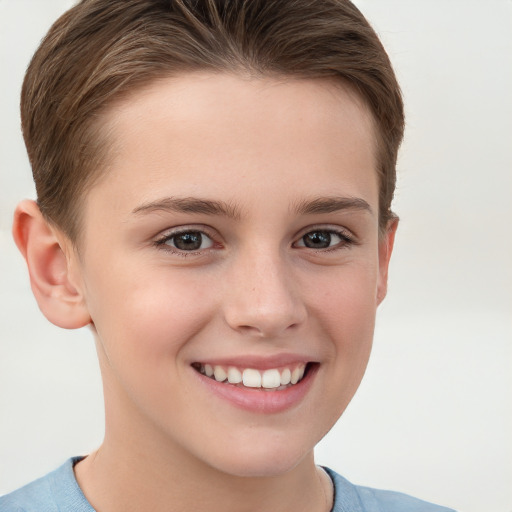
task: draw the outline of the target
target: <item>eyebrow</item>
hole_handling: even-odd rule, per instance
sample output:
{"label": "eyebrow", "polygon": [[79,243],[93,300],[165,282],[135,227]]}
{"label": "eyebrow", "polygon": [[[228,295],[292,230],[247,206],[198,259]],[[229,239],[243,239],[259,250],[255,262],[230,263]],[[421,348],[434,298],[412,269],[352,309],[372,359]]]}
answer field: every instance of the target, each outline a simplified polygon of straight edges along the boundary
{"label": "eyebrow", "polygon": [[[193,213],[209,215],[224,216],[235,220],[239,220],[241,216],[241,210],[237,205],[222,201],[188,197],[181,198],[175,197],[165,197],[136,207],[131,213],[136,214],[151,213],[161,211],[167,211],[181,213]],[[303,215],[322,214],[335,212],[345,210],[351,210],[366,211],[373,215],[373,212],[368,202],[361,198],[333,196],[335,197],[321,197],[309,200],[304,200],[295,204],[292,209],[296,214]]]}
{"label": "eyebrow", "polygon": [[342,197],[335,196],[331,197],[321,197],[310,200],[305,200],[300,202],[295,205],[294,209],[296,213],[304,215],[319,214],[331,213],[344,210],[348,210],[365,211],[373,215],[373,211],[368,202],[361,198],[351,197]]}
{"label": "eyebrow", "polygon": [[151,202],[142,204],[133,210],[133,214],[149,213],[161,211],[168,211],[180,213],[194,213],[210,215],[224,216],[235,220],[239,219],[241,215],[240,208],[236,205],[222,201],[203,199],[191,197],[178,198],[176,197],[167,197]]}

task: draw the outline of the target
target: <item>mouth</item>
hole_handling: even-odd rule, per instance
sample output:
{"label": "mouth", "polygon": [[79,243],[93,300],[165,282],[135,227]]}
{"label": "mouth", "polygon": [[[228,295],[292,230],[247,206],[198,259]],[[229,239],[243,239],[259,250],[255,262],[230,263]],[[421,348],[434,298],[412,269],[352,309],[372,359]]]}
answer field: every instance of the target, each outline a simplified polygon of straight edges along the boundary
{"label": "mouth", "polygon": [[204,361],[191,363],[191,367],[207,391],[224,402],[252,413],[261,414],[272,414],[281,413],[299,406],[309,394],[319,372],[320,363],[316,362],[297,359],[293,361],[287,358],[277,356],[271,359],[261,360],[249,358],[245,361],[241,359],[234,361]]}
{"label": "mouth", "polygon": [[293,365],[261,370],[249,367],[246,368],[234,366],[228,366],[197,362],[192,364],[193,369],[210,379],[220,383],[234,387],[271,392],[274,391],[282,391],[293,387],[300,383],[308,374],[317,363],[310,362],[306,363],[298,363]]}

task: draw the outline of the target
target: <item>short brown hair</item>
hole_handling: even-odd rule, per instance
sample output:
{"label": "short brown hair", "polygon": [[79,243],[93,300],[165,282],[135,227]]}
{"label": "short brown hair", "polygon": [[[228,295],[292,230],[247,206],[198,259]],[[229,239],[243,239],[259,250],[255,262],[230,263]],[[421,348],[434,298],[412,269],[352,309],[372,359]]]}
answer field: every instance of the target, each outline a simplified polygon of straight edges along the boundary
{"label": "short brown hair", "polygon": [[101,137],[101,114],[114,100],[156,79],[182,72],[200,70],[236,72],[241,70],[260,75],[275,75],[305,78],[337,78],[351,85],[365,101],[373,115],[376,126],[378,172],[380,184],[379,221],[382,230],[393,215],[391,209],[396,179],[396,159],[404,128],[404,116],[401,92],[388,57],[377,35],[357,8],[349,0],[82,0],[56,21],[42,42],[29,65],[22,88],[21,107],[23,133],[33,171],[40,209],[48,220],[60,227],[75,242],[80,232],[80,206],[87,189],[101,173],[107,152],[105,136]]}

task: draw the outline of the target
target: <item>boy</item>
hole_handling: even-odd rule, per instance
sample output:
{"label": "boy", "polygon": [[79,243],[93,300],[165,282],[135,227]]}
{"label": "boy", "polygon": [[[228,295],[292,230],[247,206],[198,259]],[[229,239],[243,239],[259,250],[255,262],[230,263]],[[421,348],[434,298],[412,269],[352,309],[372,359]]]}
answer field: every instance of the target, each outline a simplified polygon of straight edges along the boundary
{"label": "boy", "polygon": [[347,1],[225,1],[84,0],[58,20],[32,59],[22,90],[22,125],[38,192],[38,202],[23,201],[16,210],[13,235],[28,264],[32,287],[41,310],[50,321],[66,329],[90,326],[95,338],[104,387],[106,414],[105,440],[97,451],[84,458],[74,458],[53,473],[0,500],[1,510],[76,510],[80,511],[183,510],[381,511],[446,510],[403,495],[353,486],[333,471],[314,466],[313,449],[346,408],[362,378],[370,353],[376,308],[386,295],[387,271],[398,221],[391,210],[397,153],[403,133],[403,108],[399,88],[386,54],[372,29],[354,6]]}

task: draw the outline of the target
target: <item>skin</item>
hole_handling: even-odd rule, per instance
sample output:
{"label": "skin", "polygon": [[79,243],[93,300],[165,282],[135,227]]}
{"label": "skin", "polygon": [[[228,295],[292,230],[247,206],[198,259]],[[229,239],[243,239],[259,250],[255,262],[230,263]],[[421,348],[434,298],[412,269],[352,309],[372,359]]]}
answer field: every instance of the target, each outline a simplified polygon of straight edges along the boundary
{"label": "skin", "polygon": [[[105,394],[106,432],[102,446],[75,467],[78,482],[92,505],[101,512],[141,510],[192,510],[253,511],[268,507],[281,511],[329,510],[333,503],[330,483],[314,464],[313,448],[339,418],[353,396],[365,371],[371,349],[376,309],[386,292],[387,272],[397,222],[390,223],[385,234],[379,236],[374,130],[370,113],[354,92],[325,80],[283,80],[200,73],[160,80],[110,109],[103,120],[114,143],[109,169],[86,197],[79,253],[57,228],[46,225],[34,203],[24,202],[17,208],[14,237],[28,261],[34,292],[44,313],[52,321],[67,328],[90,324],[96,341]],[[303,398],[277,414],[246,410],[214,394],[203,383],[192,363],[227,359],[273,362],[278,359],[314,361],[315,373]],[[188,252],[174,248],[176,229],[204,233],[201,249]],[[306,233],[330,233],[331,241],[326,248],[305,247]],[[218,202],[227,211],[205,212],[190,204],[190,198]],[[303,205],[332,202],[337,201],[333,212]],[[189,211],[181,211],[170,199],[187,198]]]}

